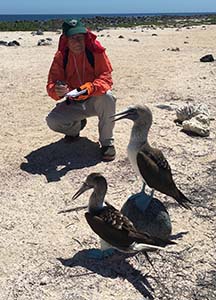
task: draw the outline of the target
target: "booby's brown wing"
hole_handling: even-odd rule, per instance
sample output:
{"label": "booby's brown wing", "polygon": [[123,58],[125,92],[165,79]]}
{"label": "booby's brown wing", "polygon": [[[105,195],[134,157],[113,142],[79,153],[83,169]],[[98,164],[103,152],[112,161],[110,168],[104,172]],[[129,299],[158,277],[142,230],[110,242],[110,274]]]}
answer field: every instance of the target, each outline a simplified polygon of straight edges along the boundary
{"label": "booby's brown wing", "polygon": [[114,247],[125,250],[135,241],[140,243],[144,243],[154,245],[156,244],[156,241],[147,234],[137,232],[132,223],[128,218],[124,216],[117,210],[112,206],[105,206],[100,212],[96,214],[86,213],[85,214],[86,219],[89,225],[96,234],[105,241]]}
{"label": "booby's brown wing", "polygon": [[172,197],[178,201],[180,205],[186,208],[190,208],[190,206],[186,203],[191,201],[185,197],[177,187],[172,177],[171,169],[168,162],[161,151],[159,149],[150,147],[150,146],[146,147],[145,144],[138,153],[137,156],[137,164],[140,172],[146,182],[150,187],[155,189],[163,193]]}
{"label": "booby's brown wing", "polygon": [[171,169],[168,162],[163,154],[161,150],[149,146],[147,147],[143,146],[140,152],[141,152],[148,156],[148,158],[152,160],[158,167],[164,170],[170,171],[171,173]]}
{"label": "booby's brown wing", "polygon": [[140,150],[137,155],[137,164],[140,172],[146,182],[150,187],[160,191],[163,192],[164,186],[165,188],[168,184],[172,186],[175,185],[172,178],[171,169],[166,159],[163,154],[159,149],[153,148],[149,146],[147,147],[143,146]]}

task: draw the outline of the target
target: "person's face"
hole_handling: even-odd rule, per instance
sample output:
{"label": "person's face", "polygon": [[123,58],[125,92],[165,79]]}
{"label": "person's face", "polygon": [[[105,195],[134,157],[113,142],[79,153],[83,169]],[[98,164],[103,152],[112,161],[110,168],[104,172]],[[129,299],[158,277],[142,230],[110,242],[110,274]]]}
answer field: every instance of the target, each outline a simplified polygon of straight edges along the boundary
{"label": "person's face", "polygon": [[76,54],[77,54],[84,51],[85,49],[85,34],[74,34],[76,35],[69,36],[68,39],[68,44],[69,50]]}

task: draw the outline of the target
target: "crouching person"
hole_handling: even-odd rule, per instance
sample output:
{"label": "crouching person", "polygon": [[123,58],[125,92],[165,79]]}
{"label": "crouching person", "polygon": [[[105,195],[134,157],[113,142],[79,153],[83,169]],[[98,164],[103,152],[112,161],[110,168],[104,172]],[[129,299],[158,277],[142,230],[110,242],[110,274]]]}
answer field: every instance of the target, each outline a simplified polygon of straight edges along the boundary
{"label": "crouching person", "polygon": [[79,20],[73,19],[74,20],[64,22],[62,26],[63,32],[60,38],[58,50],[55,55],[48,76],[47,89],[48,95],[57,101],[63,99],[67,93],[75,89],[84,93],[75,97],[68,96],[65,101],[60,101],[52,111],[48,115],[46,119],[49,128],[64,135],[65,142],[73,142],[79,138],[80,132],[87,124],[87,118],[94,116],[98,116],[98,121],[99,140],[101,147],[102,160],[107,161],[111,161],[115,159],[115,153],[113,133],[114,123],[110,117],[115,114],[115,99],[112,94],[111,89],[113,83],[111,74],[112,68],[110,61],[105,52],[105,48],[96,40],[96,36],[83,25]]}

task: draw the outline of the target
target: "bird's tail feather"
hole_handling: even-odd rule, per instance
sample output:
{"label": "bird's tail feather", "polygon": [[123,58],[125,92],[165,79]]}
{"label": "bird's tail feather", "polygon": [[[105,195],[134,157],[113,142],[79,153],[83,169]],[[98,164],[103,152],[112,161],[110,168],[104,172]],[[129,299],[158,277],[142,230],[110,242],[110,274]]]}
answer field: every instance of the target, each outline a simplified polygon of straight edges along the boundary
{"label": "bird's tail feather", "polygon": [[159,245],[163,247],[170,245],[176,245],[177,243],[171,240],[167,240],[167,241],[160,240],[160,241]]}
{"label": "bird's tail feather", "polygon": [[130,247],[133,252],[137,252],[150,249],[151,251],[151,249],[160,250],[165,250],[165,248],[163,247],[158,246],[154,245],[147,244],[134,242]]}
{"label": "bird's tail feather", "polygon": [[187,203],[192,203],[191,200],[190,200],[179,190],[178,189],[178,194],[176,198],[175,198],[180,205],[187,209],[191,209],[190,205]]}

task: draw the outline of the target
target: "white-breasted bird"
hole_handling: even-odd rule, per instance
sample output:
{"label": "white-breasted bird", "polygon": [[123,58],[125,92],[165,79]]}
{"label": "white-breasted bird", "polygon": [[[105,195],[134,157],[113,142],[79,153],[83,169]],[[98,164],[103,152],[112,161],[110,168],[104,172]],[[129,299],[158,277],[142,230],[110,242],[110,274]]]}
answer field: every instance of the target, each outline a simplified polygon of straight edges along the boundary
{"label": "white-breasted bird", "polygon": [[116,249],[122,252],[131,253],[136,253],[140,251],[146,251],[154,249],[163,249],[167,245],[176,243],[169,240],[163,241],[144,232],[141,233],[137,231],[132,222],[118,210],[104,200],[107,190],[107,182],[104,176],[99,173],[91,173],[86,179],[81,187],[74,195],[71,199],[75,199],[89,189],[94,189],[89,199],[88,212],[85,213],[85,217],[89,225],[96,234],[104,241],[108,244],[108,247]]}
{"label": "white-breasted bird", "polygon": [[[148,136],[149,130],[152,124],[152,114],[150,109],[145,105],[136,105],[128,107],[128,109],[122,112],[116,114],[112,117],[118,117],[113,120],[115,121],[123,119],[129,119],[133,121],[133,125],[132,129],[129,143],[127,147],[128,157],[135,171],[143,180],[149,187],[162,193],[172,197],[182,206],[185,208],[190,209],[189,203],[191,202],[177,187],[172,177],[171,169],[168,162],[164,156],[161,150],[151,147],[148,141]],[[153,191],[152,194],[153,197]]]}

